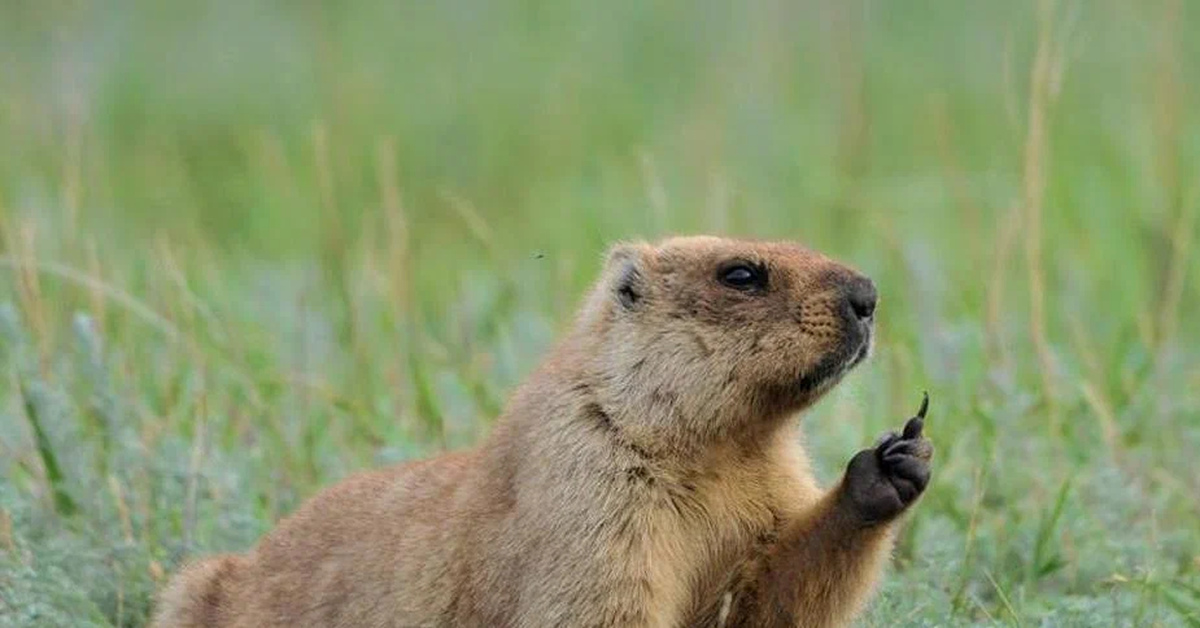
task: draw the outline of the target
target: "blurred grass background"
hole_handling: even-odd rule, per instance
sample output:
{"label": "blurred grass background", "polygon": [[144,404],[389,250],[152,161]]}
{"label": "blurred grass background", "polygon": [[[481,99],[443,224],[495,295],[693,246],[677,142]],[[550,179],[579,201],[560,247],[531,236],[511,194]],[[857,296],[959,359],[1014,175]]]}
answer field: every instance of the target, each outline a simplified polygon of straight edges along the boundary
{"label": "blurred grass background", "polygon": [[804,419],[821,476],[832,482],[853,452],[911,413],[923,388],[932,391],[931,434],[939,449],[934,485],[904,532],[891,576],[862,625],[1200,626],[1200,364],[1198,225],[1200,7],[1184,0],[888,3],[880,0],[721,3],[652,1],[234,2],[19,0],[0,4],[0,559],[0,626],[142,626],[163,577],[189,555],[245,548],[301,500],[350,471],[473,444],[564,325],[611,240],[697,231],[798,239],[857,265],[875,278],[883,294],[878,355]]}

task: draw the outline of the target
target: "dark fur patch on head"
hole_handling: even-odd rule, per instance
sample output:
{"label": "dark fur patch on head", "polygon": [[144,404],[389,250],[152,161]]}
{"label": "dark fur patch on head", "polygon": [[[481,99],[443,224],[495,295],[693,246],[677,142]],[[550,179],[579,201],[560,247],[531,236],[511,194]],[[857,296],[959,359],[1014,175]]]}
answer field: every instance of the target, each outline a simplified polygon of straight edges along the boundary
{"label": "dark fur patch on head", "polygon": [[636,268],[630,265],[623,271],[621,276],[617,283],[617,292],[618,300],[625,309],[632,310],[636,308],[643,299],[640,284],[640,274]]}
{"label": "dark fur patch on head", "polygon": [[626,469],[626,477],[630,483],[639,484],[654,485],[655,479],[645,466],[634,466]]}
{"label": "dark fur patch on head", "polygon": [[607,431],[615,431],[616,427],[613,423],[611,418],[605,410],[598,404],[593,402],[584,406],[583,412],[585,417],[592,421],[601,428]]}

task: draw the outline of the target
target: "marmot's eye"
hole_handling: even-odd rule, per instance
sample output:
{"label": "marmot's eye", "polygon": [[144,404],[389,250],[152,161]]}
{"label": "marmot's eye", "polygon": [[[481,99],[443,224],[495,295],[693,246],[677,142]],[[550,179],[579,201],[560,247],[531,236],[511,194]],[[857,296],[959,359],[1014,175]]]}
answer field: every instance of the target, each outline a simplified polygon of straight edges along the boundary
{"label": "marmot's eye", "polygon": [[766,269],[760,266],[744,263],[739,263],[723,268],[719,274],[719,280],[726,286],[740,290],[750,290],[766,288]]}

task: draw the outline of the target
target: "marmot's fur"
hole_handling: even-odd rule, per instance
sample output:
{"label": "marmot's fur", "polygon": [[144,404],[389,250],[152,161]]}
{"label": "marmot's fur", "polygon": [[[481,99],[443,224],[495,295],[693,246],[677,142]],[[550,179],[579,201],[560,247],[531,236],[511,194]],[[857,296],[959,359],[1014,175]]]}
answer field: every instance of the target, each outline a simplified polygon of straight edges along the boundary
{"label": "marmot's fur", "polygon": [[181,571],[162,594],[155,626],[162,628],[454,627],[557,626],[679,627],[688,626],[835,626],[847,624],[870,593],[891,547],[890,525],[926,488],[932,448],[915,423],[855,456],[838,486],[826,492],[815,485],[793,416],[819,398],[869,354],[876,295],[872,282],[844,265],[794,244],[692,237],[616,246],[569,334],[514,395],[491,435],[475,449],[354,476],[317,495],[270,533],[248,554],[211,557]]}

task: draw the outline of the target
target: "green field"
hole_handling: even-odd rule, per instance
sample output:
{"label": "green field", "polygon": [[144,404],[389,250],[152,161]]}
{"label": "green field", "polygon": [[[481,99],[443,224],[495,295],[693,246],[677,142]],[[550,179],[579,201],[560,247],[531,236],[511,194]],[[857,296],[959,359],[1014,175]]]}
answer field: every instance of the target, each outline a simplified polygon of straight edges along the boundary
{"label": "green field", "polygon": [[854,264],[875,278],[882,295],[877,355],[803,419],[822,479],[833,481],[854,452],[911,414],[925,388],[933,400],[927,431],[939,448],[933,484],[904,531],[889,578],[862,626],[1200,626],[1200,230],[1200,4],[1185,0],[712,2],[650,1],[238,2],[13,0],[0,7],[0,626],[142,626],[163,578],[190,554],[243,549],[312,492],[352,471],[473,444],[564,326],[612,240],[695,231],[797,239]]}

